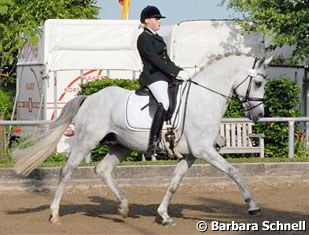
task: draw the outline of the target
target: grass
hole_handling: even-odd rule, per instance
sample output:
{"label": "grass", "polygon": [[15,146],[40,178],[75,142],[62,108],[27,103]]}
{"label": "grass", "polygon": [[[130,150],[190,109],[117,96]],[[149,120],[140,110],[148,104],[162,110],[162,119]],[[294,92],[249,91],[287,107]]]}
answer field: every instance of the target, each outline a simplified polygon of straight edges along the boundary
{"label": "grass", "polygon": [[[292,162],[309,162],[309,158],[306,153],[306,156],[301,157],[289,158],[266,158],[262,159],[258,157],[242,157],[226,158],[227,161],[231,163],[269,163]],[[175,160],[160,160],[158,161],[125,161],[120,164],[126,166],[131,165],[173,165],[178,162]],[[65,155],[60,154],[56,154],[48,158],[40,167],[59,167],[63,166],[66,161]],[[6,159],[4,160],[0,160],[0,168],[14,167],[14,160],[10,159]],[[80,166],[94,166],[98,164],[98,162],[94,162],[88,163],[83,162]],[[205,161],[198,159],[194,164],[207,164]]]}

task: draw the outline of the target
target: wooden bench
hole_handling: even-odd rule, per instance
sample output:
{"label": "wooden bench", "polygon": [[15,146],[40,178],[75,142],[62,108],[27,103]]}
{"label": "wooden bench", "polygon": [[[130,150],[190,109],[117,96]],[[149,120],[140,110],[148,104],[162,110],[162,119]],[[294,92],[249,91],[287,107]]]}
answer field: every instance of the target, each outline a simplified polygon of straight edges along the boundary
{"label": "wooden bench", "polygon": [[221,123],[220,130],[220,135],[223,140],[223,144],[219,151],[222,154],[234,154],[241,153],[239,154],[252,153],[259,153],[260,158],[264,158],[264,134],[257,134],[252,132],[252,126],[255,124],[251,122],[241,122],[239,123],[225,122]]}
{"label": "wooden bench", "polygon": [[[249,122],[241,122],[237,123],[233,122],[225,122],[220,124],[220,134],[217,140],[217,144],[221,146],[219,153],[222,154],[236,154],[255,153],[259,153],[260,158],[264,158],[264,134],[259,134],[253,133],[252,128],[255,123]],[[143,153],[142,157],[142,161],[147,161]],[[152,157],[151,161],[155,161],[157,159],[154,157]]]}

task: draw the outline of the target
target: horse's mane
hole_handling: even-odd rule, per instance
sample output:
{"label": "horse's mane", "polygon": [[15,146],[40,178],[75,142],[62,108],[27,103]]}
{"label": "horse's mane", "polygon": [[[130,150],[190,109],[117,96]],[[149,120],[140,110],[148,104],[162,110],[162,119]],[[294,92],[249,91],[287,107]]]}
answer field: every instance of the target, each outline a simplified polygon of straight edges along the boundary
{"label": "horse's mane", "polygon": [[243,55],[249,57],[253,57],[253,55],[249,53],[245,53],[238,52],[234,53],[227,53],[216,55],[211,57],[203,67],[204,67],[213,63],[227,57],[234,56],[241,56]]}
{"label": "horse's mane", "polygon": [[256,58],[258,56],[256,56],[251,53],[246,53],[236,52],[234,53],[227,53],[215,55],[210,57],[210,59],[204,65],[200,66],[199,65],[200,69],[195,75],[195,76],[199,74],[201,72],[208,66],[213,64],[225,58],[232,56],[243,56],[252,57]]}

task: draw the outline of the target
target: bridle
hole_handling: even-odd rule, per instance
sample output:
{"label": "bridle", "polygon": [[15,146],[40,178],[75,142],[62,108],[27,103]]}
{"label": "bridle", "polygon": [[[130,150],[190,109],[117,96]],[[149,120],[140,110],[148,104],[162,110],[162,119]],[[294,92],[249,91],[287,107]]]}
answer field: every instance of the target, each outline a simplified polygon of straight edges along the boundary
{"label": "bridle", "polygon": [[[257,58],[255,58],[254,65],[253,63],[252,69],[249,70],[248,73],[247,77],[234,88],[234,92],[236,93],[236,91],[245,81],[249,79],[249,81],[245,96],[238,95],[238,96],[241,100],[241,103],[245,104],[245,110],[246,112],[251,110],[262,104],[263,104],[264,100],[263,98],[250,97],[250,93],[252,85],[252,82],[255,77],[258,76],[263,77],[261,78],[266,79],[266,75],[255,71],[256,64],[259,59]],[[251,101],[260,101],[259,103],[251,107],[250,103],[249,102]]]}
{"label": "bridle", "polygon": [[[252,67],[248,72],[248,74],[244,80],[243,80],[233,89],[235,93],[237,89],[249,79],[249,81],[245,96],[239,95],[237,96],[239,97],[241,102],[245,104],[245,110],[246,112],[251,110],[264,103],[264,98],[250,97],[250,93],[253,79],[257,76],[264,78],[262,79],[266,79],[266,75],[261,73],[257,72],[255,68],[259,58],[255,58],[255,59],[254,63]],[[228,102],[231,100],[232,96],[226,95],[207,87],[191,79],[190,78],[189,82],[196,85],[208,90],[225,98]],[[260,101],[259,103],[251,107],[250,102],[251,101]]]}

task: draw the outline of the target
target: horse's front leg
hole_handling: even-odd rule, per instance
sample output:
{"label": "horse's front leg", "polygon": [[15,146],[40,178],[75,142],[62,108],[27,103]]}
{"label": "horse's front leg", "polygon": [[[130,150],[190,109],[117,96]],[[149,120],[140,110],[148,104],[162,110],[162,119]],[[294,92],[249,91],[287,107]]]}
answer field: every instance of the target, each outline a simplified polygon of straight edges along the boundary
{"label": "horse's front leg", "polygon": [[198,156],[206,161],[226,174],[235,182],[239,189],[245,201],[249,206],[249,207],[248,211],[250,215],[257,215],[255,216],[261,215],[261,211],[259,207],[256,203],[251,194],[248,188],[242,178],[237,169],[225,160],[215,149],[215,148],[212,147],[205,151],[204,150],[197,154],[196,156]]}
{"label": "horse's front leg", "polygon": [[162,224],[165,225],[174,225],[174,223],[173,219],[169,216],[168,211],[169,202],[179,186],[184,176],[187,171],[191,166],[195,160],[195,158],[190,156],[185,156],[185,158],[181,159],[177,164],[174,170],[171,181],[169,185],[166,193],[157,211],[162,220]]}
{"label": "horse's front leg", "polygon": [[110,189],[116,196],[119,202],[120,202],[118,210],[121,215],[125,218],[128,216],[129,208],[128,200],[127,199],[125,194],[118,185],[116,181],[112,178],[112,172],[115,168],[125,157],[128,152],[128,150],[127,149],[120,146],[116,147],[112,147],[108,153],[104,158],[97,166],[95,169],[95,173],[105,182]]}

